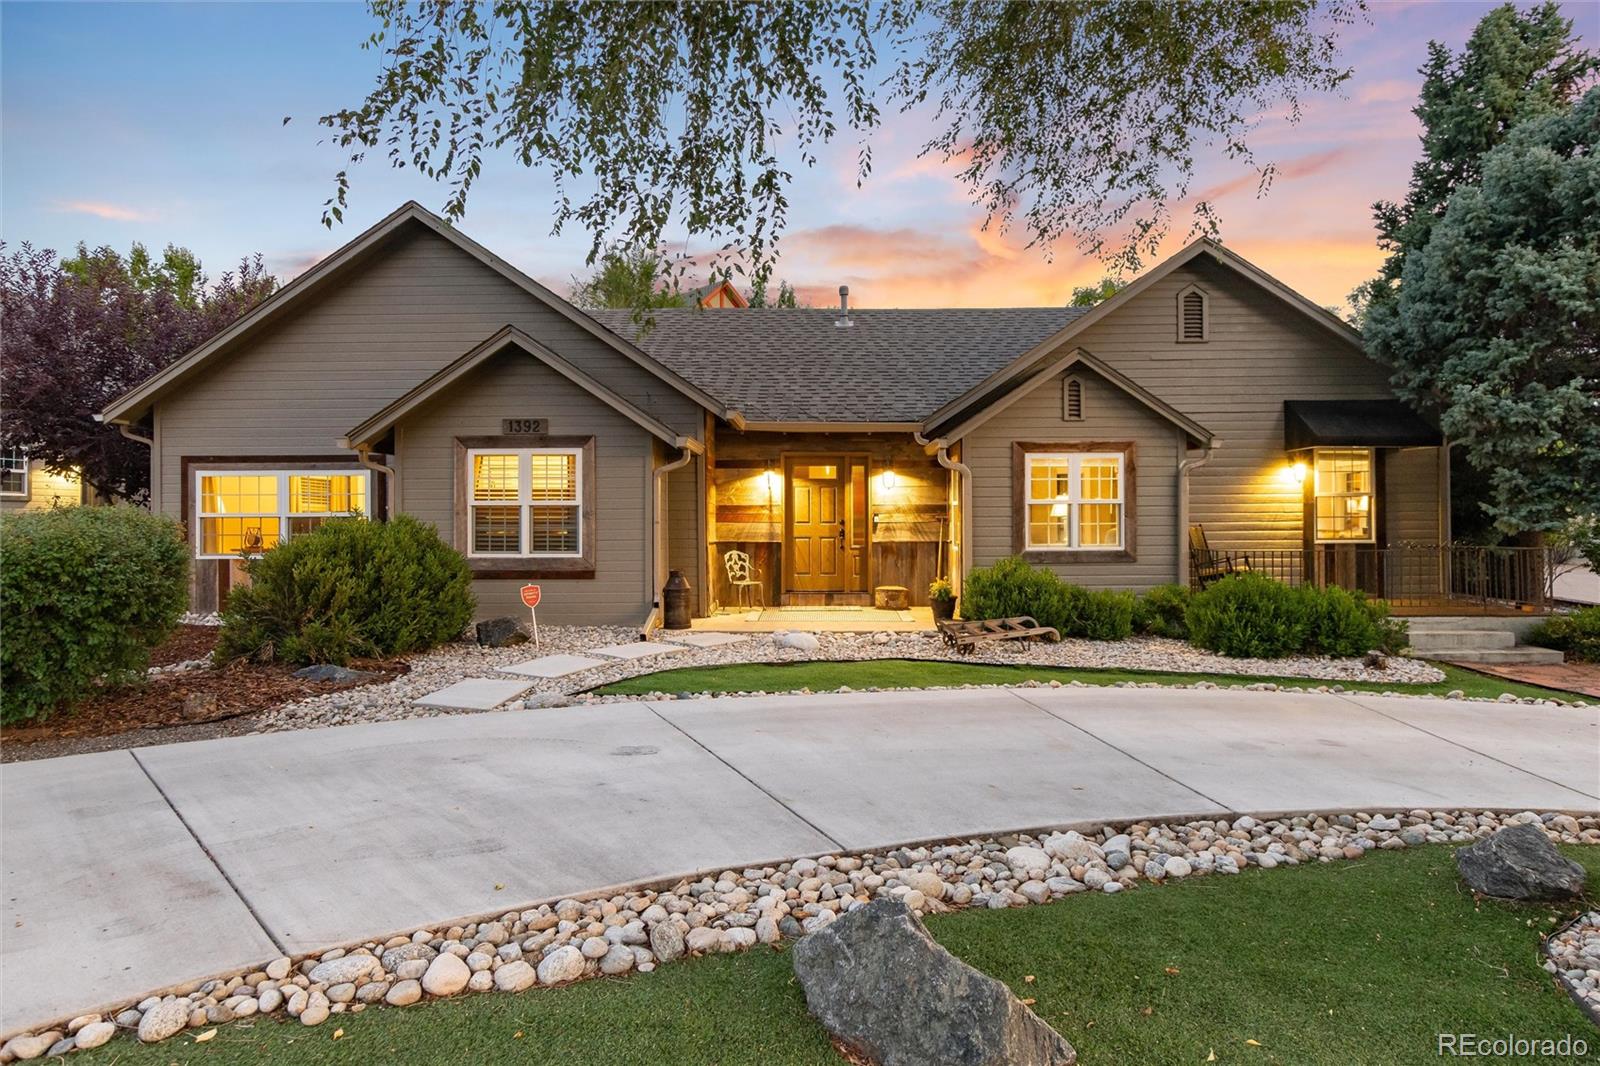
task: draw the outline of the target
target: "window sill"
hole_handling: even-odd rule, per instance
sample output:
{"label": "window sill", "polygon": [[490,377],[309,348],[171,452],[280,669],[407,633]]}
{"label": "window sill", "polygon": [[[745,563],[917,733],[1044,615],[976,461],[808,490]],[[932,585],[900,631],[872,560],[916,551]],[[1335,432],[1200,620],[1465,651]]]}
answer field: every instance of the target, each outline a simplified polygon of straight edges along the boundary
{"label": "window sill", "polygon": [[467,561],[474,578],[547,578],[592,579],[597,575],[593,560],[582,557],[527,557],[505,556],[501,557],[470,557]]}
{"label": "window sill", "polygon": [[1135,553],[1127,549],[1030,549],[1023,550],[1023,556],[1028,562],[1041,563],[1126,562],[1136,561]]}

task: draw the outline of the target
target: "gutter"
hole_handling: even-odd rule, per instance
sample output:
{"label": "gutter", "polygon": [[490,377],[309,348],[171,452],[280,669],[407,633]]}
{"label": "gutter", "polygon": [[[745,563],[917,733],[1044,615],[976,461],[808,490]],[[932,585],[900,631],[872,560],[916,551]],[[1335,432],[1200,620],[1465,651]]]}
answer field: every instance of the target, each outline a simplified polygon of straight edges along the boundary
{"label": "gutter", "polygon": [[[136,433],[131,425],[127,423],[116,423],[119,432],[124,437],[135,442],[154,448],[155,444],[154,439]],[[101,415],[95,414],[96,421],[101,421]]]}
{"label": "gutter", "polygon": [[340,437],[337,442],[340,448],[355,451],[360,465],[365,468],[385,475],[386,497],[386,518],[399,513],[399,486],[397,473],[394,467],[377,462],[371,458],[373,449],[365,445],[353,445],[348,437]]}
{"label": "gutter", "polygon": [[1176,482],[1178,525],[1176,541],[1177,545],[1176,574],[1178,584],[1187,588],[1190,583],[1189,565],[1190,561],[1188,533],[1189,519],[1189,494],[1188,487],[1190,471],[1204,465],[1210,461],[1218,444],[1214,442],[1207,444],[1200,455],[1194,457],[1188,453],[1186,440],[1180,439],[1182,458],[1178,461]]}
{"label": "gutter", "polygon": [[676,443],[681,453],[677,458],[654,468],[652,472],[652,540],[646,573],[647,594],[651,607],[641,626],[641,639],[648,639],[651,632],[661,624],[660,574],[663,561],[663,491],[667,477],[673,472],[687,466],[697,454],[704,454],[704,444],[692,438],[680,437]]}

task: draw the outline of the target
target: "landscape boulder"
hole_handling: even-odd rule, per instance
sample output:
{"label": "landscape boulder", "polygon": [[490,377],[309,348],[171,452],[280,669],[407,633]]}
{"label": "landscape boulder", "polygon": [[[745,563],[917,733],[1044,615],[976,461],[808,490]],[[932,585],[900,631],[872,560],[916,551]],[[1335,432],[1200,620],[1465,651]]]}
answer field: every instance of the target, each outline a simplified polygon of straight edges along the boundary
{"label": "landscape boulder", "polygon": [[885,897],[858,908],[799,940],[793,950],[793,965],[811,1012],[840,1042],[881,1066],[1068,1066],[1077,1061],[1073,1048],[1001,983],[964,963],[934,942],[921,923],[901,901]]}
{"label": "landscape boulder", "polygon": [[481,646],[496,648],[522,644],[528,641],[529,637],[517,619],[505,616],[478,622],[475,629],[477,643]]}
{"label": "landscape boulder", "polygon": [[793,649],[805,652],[812,652],[818,650],[820,643],[817,637],[811,633],[795,631],[775,631],[771,638],[775,646],[781,649]]}
{"label": "landscape boulder", "polygon": [[368,680],[379,675],[373,672],[354,669],[348,667],[325,663],[307,666],[295,671],[293,677],[314,681],[346,684]]}
{"label": "landscape boulder", "polygon": [[1500,829],[1489,837],[1455,852],[1458,871],[1469,888],[1482,895],[1515,900],[1563,900],[1580,896],[1585,882],[1585,870],[1581,865],[1561,855],[1551,843],[1542,828],[1534,824],[1521,824]]}

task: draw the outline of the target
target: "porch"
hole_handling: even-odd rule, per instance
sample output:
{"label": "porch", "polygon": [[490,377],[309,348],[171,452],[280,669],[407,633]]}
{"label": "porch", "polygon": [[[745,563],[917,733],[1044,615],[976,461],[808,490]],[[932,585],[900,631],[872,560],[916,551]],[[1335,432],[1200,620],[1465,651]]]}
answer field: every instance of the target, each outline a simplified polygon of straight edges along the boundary
{"label": "porch", "polygon": [[763,633],[801,629],[813,632],[835,632],[840,633],[933,631],[932,608],[919,606],[897,611],[858,606],[801,607],[773,607],[751,610],[723,609],[713,616],[691,619],[691,631],[737,633]]}
{"label": "porch", "polygon": [[1456,616],[1513,617],[1548,613],[1555,605],[1554,584],[1561,571],[1561,561],[1550,547],[1514,547],[1444,544],[1408,544],[1389,547],[1327,544],[1308,549],[1217,548],[1200,541],[1191,549],[1190,584],[1195,591],[1231,573],[1258,572],[1289,585],[1337,586],[1387,600],[1397,616]]}

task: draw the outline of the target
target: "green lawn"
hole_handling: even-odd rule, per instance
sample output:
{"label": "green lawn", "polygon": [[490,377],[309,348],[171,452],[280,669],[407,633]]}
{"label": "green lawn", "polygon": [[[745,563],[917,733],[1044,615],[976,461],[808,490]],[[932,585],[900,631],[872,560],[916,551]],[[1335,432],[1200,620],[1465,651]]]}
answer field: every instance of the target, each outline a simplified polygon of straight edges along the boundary
{"label": "green lawn", "polygon": [[[1110,685],[1125,681],[1189,684],[1204,680],[1222,684],[1273,682],[1281,685],[1308,686],[1336,683],[1304,678],[1093,669],[884,659],[847,662],[756,663],[668,670],[625,679],[594,690],[600,694],[638,695],[651,693],[831,690],[845,685],[857,690],[870,688],[959,686],[965,684],[1015,684],[1031,680]],[[1443,663],[1435,663],[1447,675],[1441,683],[1423,685],[1380,682],[1336,682],[1348,690],[1385,691],[1443,695],[1457,688],[1470,696],[1496,697],[1507,692],[1520,696],[1566,699],[1583,698],[1568,693],[1506,680]]]}
{"label": "green lawn", "polygon": [[[1564,912],[1550,907],[1474,902],[1455,877],[1451,848],[1428,847],[1347,862],[1188,880],[1111,896],[1091,894],[1044,906],[943,915],[928,922],[939,941],[962,958],[1007,983],[1076,1046],[1084,1063],[1203,1063],[1213,1051],[1219,1063],[1373,1064],[1433,1061],[1438,1031],[1584,1038],[1595,1048],[1600,1035],[1538,964],[1539,937]],[[759,947],[745,954],[676,962],[653,973],[510,995],[496,993],[333,1019],[313,1030],[273,1018],[226,1025],[205,1045],[186,1035],[148,1048],[121,1037],[83,1061],[109,1064],[395,1063],[792,1064],[838,1065],[822,1030],[808,1016],[785,951]],[[1600,849],[1566,848],[1569,853],[1600,879]]]}

